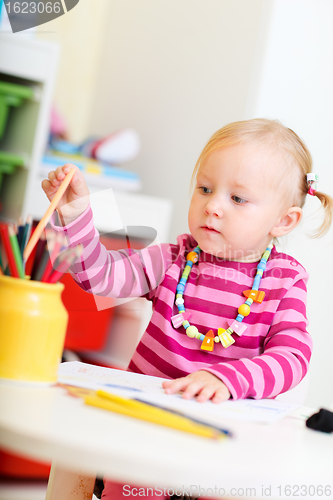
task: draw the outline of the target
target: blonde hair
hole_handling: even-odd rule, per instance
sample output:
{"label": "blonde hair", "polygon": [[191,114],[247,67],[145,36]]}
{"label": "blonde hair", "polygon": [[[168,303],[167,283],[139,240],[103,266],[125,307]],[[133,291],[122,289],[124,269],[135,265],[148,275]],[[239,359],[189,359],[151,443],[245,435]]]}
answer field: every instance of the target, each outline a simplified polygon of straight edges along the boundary
{"label": "blonde hair", "polygon": [[[308,149],[304,143],[295,132],[283,125],[278,120],[260,119],[249,120],[230,123],[214,133],[202,151],[195,166],[192,176],[192,185],[200,168],[212,153],[219,149],[233,146],[242,143],[256,143],[267,149],[274,150],[284,158],[286,168],[290,174],[290,166],[297,166],[299,177],[298,189],[295,189],[294,180],[290,183],[293,189],[293,206],[303,207],[308,191],[307,179],[306,175],[312,171],[312,158]],[[320,227],[310,236],[315,237],[324,235],[328,230],[332,222],[333,204],[333,199],[328,195],[322,192],[315,191],[315,195],[321,203],[324,213],[324,219]]]}

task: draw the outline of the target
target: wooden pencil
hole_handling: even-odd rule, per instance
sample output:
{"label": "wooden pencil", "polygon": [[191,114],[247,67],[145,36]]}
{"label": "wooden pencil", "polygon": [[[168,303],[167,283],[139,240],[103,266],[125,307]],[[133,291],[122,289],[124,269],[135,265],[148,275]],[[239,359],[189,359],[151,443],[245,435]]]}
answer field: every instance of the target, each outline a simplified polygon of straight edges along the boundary
{"label": "wooden pencil", "polygon": [[23,253],[23,257],[26,262],[30,254],[37,243],[49,219],[56,208],[61,198],[65,192],[76,171],[75,169],[71,169],[62,182],[58,190],[54,196],[46,212],[37,226],[28,243],[25,248]]}
{"label": "wooden pencil", "polygon": [[30,215],[28,215],[26,222],[24,226],[20,244],[20,249],[22,257],[23,255],[23,253],[26,246],[30,237],[32,225],[32,216]]}
{"label": "wooden pencil", "polygon": [[52,246],[51,240],[50,242],[49,242],[45,245],[37,268],[34,274],[31,278],[32,279],[36,281],[40,281],[43,275],[48,262],[50,257],[50,246]]}
{"label": "wooden pencil", "polygon": [[13,253],[16,264],[16,266],[20,279],[24,279],[25,274],[24,271],[22,258],[16,234],[14,229],[12,226],[8,226],[8,232],[9,238]]}
{"label": "wooden pencil", "polygon": [[6,254],[8,260],[9,272],[12,277],[20,278],[19,277],[19,275],[17,267],[9,237],[8,228],[9,227],[5,224],[1,224],[0,227],[0,232],[4,250]]}
{"label": "wooden pencil", "polygon": [[20,246],[21,246],[22,236],[23,236],[24,228],[23,218],[21,217],[19,217],[17,224],[17,238],[19,245]]}
{"label": "wooden pencil", "polygon": [[37,245],[32,268],[31,273],[31,280],[35,280],[36,273],[40,263],[46,244],[46,235],[45,231],[43,231]]}

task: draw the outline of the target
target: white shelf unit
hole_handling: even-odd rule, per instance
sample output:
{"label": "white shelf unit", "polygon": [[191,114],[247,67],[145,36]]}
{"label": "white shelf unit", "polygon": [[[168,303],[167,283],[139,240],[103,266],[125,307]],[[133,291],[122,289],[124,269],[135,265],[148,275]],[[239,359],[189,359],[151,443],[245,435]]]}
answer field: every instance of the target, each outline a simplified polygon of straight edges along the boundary
{"label": "white shelf unit", "polygon": [[0,141],[0,150],[13,153],[20,154],[24,159],[24,167],[17,167],[13,174],[4,176],[0,194],[2,209],[0,213],[0,218],[9,221],[17,221],[19,216],[27,217],[33,195],[33,185],[39,171],[40,163],[46,144],[49,131],[49,120],[53,89],[56,76],[59,52],[58,44],[28,39],[22,35],[0,34],[0,80],[30,87],[34,92],[34,99],[25,101],[19,108],[11,107],[4,134]]}

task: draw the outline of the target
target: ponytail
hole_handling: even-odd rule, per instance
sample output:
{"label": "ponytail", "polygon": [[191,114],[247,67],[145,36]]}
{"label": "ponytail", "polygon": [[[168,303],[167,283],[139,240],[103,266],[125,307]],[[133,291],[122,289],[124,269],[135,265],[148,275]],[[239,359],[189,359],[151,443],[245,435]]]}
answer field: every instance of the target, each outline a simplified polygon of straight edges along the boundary
{"label": "ponytail", "polygon": [[314,238],[323,236],[327,233],[329,229],[332,222],[333,210],[333,198],[326,194],[319,191],[315,191],[314,195],[318,198],[321,203],[324,213],[324,219],[322,223],[318,229],[312,233],[310,237]]}

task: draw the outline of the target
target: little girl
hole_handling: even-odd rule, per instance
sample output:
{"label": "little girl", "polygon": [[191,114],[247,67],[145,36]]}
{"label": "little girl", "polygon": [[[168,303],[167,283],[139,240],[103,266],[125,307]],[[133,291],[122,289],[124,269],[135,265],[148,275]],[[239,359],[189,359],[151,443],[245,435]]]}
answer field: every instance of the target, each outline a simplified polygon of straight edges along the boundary
{"label": "little girl", "polygon": [[[81,172],[74,165],[66,165],[49,174],[42,186],[50,201],[71,167],[78,170],[57,209],[61,225],[55,225],[56,229],[67,234],[71,245],[83,243],[84,250],[81,260],[72,267],[72,275],[80,287],[91,293],[115,297],[132,297],[145,296],[153,305],[152,318],[130,362],[129,370],[170,379],[162,384],[167,394],[181,391],[184,398],[196,398],[200,403],[209,399],[218,404],[230,398],[272,398],[296,386],[307,373],[313,344],[306,328],[306,284],[308,275],[303,267],[293,258],[276,250],[271,241],[289,233],[299,224],[309,187],[308,182],[312,164],[310,153],[297,135],[277,121],[256,119],[229,124],[215,133],[202,151],[193,173],[194,188],[188,218],[190,233],[179,236],[176,244],[164,244],[137,251],[108,251],[100,244],[98,232],[94,229],[91,209],[87,204],[88,189]],[[333,199],[311,188],[311,193],[320,200],[324,209],[324,220],[317,235],[327,232],[331,222]],[[107,481],[103,497],[115,496],[116,487]]]}

